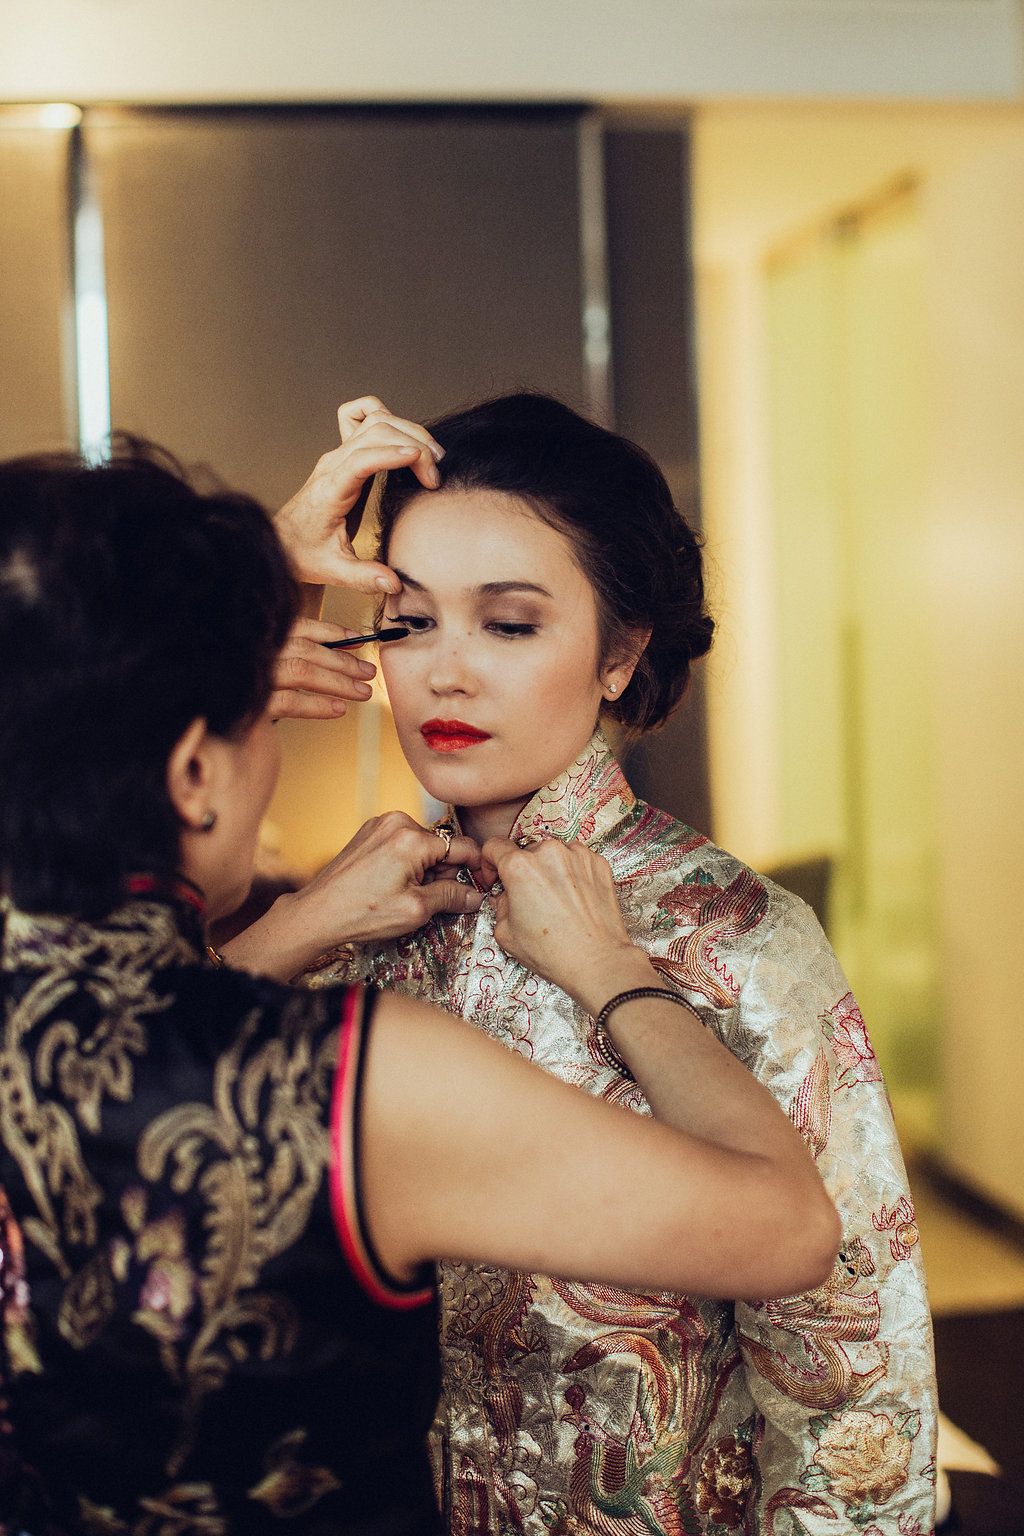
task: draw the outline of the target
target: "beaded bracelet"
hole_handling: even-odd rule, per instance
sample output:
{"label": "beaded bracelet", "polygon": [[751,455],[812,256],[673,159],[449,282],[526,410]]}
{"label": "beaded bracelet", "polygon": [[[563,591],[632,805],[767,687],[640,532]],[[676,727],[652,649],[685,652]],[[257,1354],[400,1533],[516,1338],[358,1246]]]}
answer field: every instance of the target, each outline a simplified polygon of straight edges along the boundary
{"label": "beaded bracelet", "polygon": [[610,1040],[606,1028],[607,1020],[618,1007],[628,1002],[646,997],[658,998],[672,1002],[690,1012],[701,1022],[698,1014],[686,1000],[669,989],[657,987],[638,987],[615,995],[604,1005],[595,1019],[595,1050],[602,1063],[631,1080],[635,1080],[626,1062]]}

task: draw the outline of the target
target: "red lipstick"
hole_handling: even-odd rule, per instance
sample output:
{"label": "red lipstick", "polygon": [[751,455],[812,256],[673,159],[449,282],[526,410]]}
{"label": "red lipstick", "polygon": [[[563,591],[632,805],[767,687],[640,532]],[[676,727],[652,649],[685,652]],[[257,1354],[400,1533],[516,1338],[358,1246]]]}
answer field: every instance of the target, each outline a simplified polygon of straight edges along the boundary
{"label": "red lipstick", "polygon": [[489,734],[458,720],[431,719],[424,723],[420,729],[426,743],[432,750],[442,753],[450,753],[462,750],[490,739]]}

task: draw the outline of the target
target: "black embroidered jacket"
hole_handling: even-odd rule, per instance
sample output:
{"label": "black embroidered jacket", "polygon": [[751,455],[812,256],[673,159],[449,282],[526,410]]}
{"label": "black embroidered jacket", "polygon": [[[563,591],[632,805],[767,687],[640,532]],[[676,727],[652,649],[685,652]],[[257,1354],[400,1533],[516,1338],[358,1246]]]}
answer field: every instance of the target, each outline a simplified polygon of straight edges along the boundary
{"label": "black embroidered jacket", "polygon": [[360,1213],[357,1129],[361,1064],[372,1012],[359,987],[300,993],[206,963],[200,917],[183,889],[168,896],[142,881],[137,895],[99,924],[6,910],[0,960],[0,1157],[5,1424],[0,1430],[0,1530],[119,1536],[343,1536],[420,1536],[437,1528],[424,1442],[438,1392],[436,1310],[430,1289],[401,1290],[377,1265]]}

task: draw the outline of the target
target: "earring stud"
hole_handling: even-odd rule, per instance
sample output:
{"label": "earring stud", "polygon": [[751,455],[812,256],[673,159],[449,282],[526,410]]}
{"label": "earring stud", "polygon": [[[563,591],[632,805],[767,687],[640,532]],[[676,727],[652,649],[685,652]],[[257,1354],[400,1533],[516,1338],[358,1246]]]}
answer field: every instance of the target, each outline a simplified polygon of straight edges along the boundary
{"label": "earring stud", "polygon": [[207,832],[211,831],[216,824],[217,818],[217,813],[211,809],[207,809],[203,815],[200,824],[200,830]]}
{"label": "earring stud", "polygon": [[618,684],[614,683],[608,684],[609,692],[613,694],[617,693]]}

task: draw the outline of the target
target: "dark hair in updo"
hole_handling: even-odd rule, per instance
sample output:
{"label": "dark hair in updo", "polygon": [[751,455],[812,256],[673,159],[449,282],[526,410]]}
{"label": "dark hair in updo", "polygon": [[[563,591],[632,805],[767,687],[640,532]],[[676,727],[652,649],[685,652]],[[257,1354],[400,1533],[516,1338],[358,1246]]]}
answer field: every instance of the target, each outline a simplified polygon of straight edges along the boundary
{"label": "dark hair in updo", "polygon": [[[635,444],[589,421],[555,399],[533,392],[499,397],[433,422],[429,428],[446,452],[439,466],[444,489],[500,491],[525,501],[540,519],[566,536],[597,597],[602,659],[630,650],[630,631],[650,628],[651,638],[622,697],[604,705],[605,712],[635,732],[650,730],[664,722],[686,690],[691,663],[709,650],[715,625],[706,611],[699,541],[676,508],[664,477],[652,459]],[[411,470],[389,471],[380,496],[379,558],[386,561],[392,532],[399,515],[412,498],[425,492]]]}
{"label": "dark hair in updo", "polygon": [[172,458],[149,446],[124,439],[115,442],[110,462],[95,465],[72,453],[0,463],[0,872],[6,892],[23,909],[98,916],[120,903],[127,874],[173,875],[179,863],[180,828],[165,786],[168,754],[192,720],[202,716],[216,735],[234,737],[255,719],[269,700],[276,659],[297,610],[298,592],[268,517],[255,501],[219,490],[206,495],[191,487]]}

